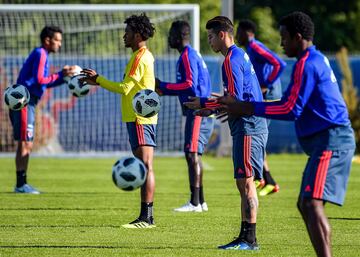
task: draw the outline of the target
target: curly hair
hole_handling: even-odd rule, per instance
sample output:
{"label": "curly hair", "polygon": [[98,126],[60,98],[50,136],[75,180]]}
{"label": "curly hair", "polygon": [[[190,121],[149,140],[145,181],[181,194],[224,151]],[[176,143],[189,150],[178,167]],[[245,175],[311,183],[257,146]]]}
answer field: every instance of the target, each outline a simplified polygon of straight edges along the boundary
{"label": "curly hair", "polygon": [[149,19],[144,12],[139,15],[132,15],[126,19],[124,23],[128,25],[134,33],[139,33],[144,41],[145,41],[149,38],[153,37],[155,30],[153,23],[151,23]]}
{"label": "curly hair", "polygon": [[206,29],[213,29],[215,33],[219,33],[220,31],[224,31],[230,33],[232,36],[234,31],[233,26],[234,28],[233,24],[229,18],[224,16],[216,16],[208,21],[206,25]]}
{"label": "curly hair", "polygon": [[314,36],[314,24],[311,19],[308,15],[302,12],[297,11],[291,13],[287,15],[282,18],[281,19],[279,23],[280,26],[285,26],[288,32],[290,33],[291,37],[292,37],[297,33],[301,34],[303,38],[307,40],[312,41]]}
{"label": "curly hair", "polygon": [[244,31],[249,31],[253,33],[255,33],[257,28],[256,24],[251,20],[245,19],[241,20],[240,20],[238,27],[238,31],[240,29]]}
{"label": "curly hair", "polygon": [[40,37],[41,43],[44,43],[45,40],[48,36],[51,40],[53,38],[55,33],[59,33],[62,34],[63,32],[61,28],[56,26],[50,25],[48,25],[43,28],[40,34]]}

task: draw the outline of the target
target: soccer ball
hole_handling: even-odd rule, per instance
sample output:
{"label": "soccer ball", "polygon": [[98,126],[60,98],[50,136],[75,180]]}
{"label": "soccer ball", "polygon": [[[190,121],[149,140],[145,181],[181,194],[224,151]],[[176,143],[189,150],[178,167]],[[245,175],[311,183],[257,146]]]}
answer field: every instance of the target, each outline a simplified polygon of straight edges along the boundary
{"label": "soccer ball", "polygon": [[119,188],[126,191],[130,191],[138,188],[143,185],[146,179],[147,174],[147,170],[143,162],[139,159],[135,157],[123,157],[116,162],[113,166],[112,171],[112,178],[115,185]]}
{"label": "soccer ball", "polygon": [[79,66],[77,65],[73,65],[75,66],[74,68],[74,72],[72,76],[68,76],[64,77],[64,80],[67,82],[69,82],[72,77],[80,74],[82,70],[83,69]]}
{"label": "soccer ball", "polygon": [[6,88],[4,94],[4,99],[7,106],[12,110],[16,111],[20,110],[25,107],[28,103],[30,99],[30,94],[28,90],[25,86],[19,84],[15,84],[11,86]]}
{"label": "soccer ball", "polygon": [[161,105],[159,95],[155,92],[149,89],[145,89],[136,93],[132,101],[133,110],[140,116],[148,118],[153,116],[157,114],[159,112]]}
{"label": "soccer ball", "polygon": [[79,78],[87,77],[84,75],[75,75],[77,76],[73,76],[68,83],[68,86],[73,96],[78,97],[82,97],[88,94],[90,90],[91,87],[92,86],[85,82],[81,83],[80,84]]}

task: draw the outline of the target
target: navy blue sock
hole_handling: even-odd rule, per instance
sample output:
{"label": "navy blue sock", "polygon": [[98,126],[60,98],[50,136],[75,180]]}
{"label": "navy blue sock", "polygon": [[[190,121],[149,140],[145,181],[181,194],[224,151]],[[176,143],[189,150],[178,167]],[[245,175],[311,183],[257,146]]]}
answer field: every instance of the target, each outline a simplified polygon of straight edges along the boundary
{"label": "navy blue sock", "polygon": [[19,170],[21,171],[16,171],[16,175],[17,179],[16,183],[16,187],[21,187],[27,182],[26,179],[27,181],[26,176],[26,171],[24,170]]}

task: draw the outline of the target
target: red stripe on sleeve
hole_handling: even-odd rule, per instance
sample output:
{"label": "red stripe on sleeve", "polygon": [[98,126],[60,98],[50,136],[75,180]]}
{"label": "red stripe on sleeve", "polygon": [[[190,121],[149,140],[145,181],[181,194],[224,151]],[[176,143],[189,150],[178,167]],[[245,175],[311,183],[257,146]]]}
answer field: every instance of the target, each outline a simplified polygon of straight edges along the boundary
{"label": "red stripe on sleeve", "polygon": [[228,92],[229,92],[231,96],[235,96],[234,84],[234,80],[232,72],[231,64],[230,60],[232,53],[232,51],[230,51],[226,57],[224,63],[227,78],[228,86]]}
{"label": "red stripe on sleeve", "polygon": [[179,83],[170,83],[166,85],[166,88],[169,90],[184,90],[188,88],[192,87],[193,82],[192,81],[192,75],[190,63],[188,53],[188,48],[186,48],[182,56],[182,60],[184,65],[185,71],[185,75],[186,79],[185,82]]}
{"label": "red stripe on sleeve", "polygon": [[133,76],[134,75],[136,70],[138,66],[142,56],[143,56],[146,51],[146,50],[145,46],[144,48],[140,49],[136,56],[134,61],[131,67],[129,74],[129,76]]}
{"label": "red stripe on sleeve", "polygon": [[271,82],[275,81],[274,80],[277,76],[281,68],[281,64],[280,63],[272,54],[268,52],[255,42],[253,40],[250,44],[250,47],[255,51],[262,56],[267,60],[273,65],[273,69],[271,73],[268,78],[269,81]]}
{"label": "red stripe on sleeve", "polygon": [[280,105],[274,106],[266,106],[265,109],[265,114],[286,114],[290,112],[294,107],[298,98],[302,82],[302,79],[305,63],[309,55],[308,51],[303,58],[296,64],[296,66],[294,74],[294,83],[291,90],[290,94],[286,102]]}
{"label": "red stripe on sleeve", "polygon": [[41,52],[38,68],[37,75],[37,79],[39,84],[48,84],[53,82],[59,78],[59,74],[58,73],[52,74],[52,75],[48,77],[44,77],[46,61],[46,54],[44,49],[42,48],[41,47],[40,54]]}

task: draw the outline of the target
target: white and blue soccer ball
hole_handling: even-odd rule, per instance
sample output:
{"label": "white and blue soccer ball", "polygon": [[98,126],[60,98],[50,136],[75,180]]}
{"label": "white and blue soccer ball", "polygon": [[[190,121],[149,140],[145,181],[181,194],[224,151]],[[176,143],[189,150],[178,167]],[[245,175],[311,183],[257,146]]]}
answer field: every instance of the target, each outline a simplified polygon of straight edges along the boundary
{"label": "white and blue soccer ball", "polygon": [[25,107],[29,102],[30,98],[30,94],[28,90],[25,86],[19,84],[15,84],[11,86],[10,86],[5,89],[4,96],[4,100],[6,104],[11,110],[18,111]]}
{"label": "white and blue soccer ball", "polygon": [[116,161],[112,169],[112,178],[115,185],[119,188],[126,191],[131,191],[140,187],[144,184],[147,176],[147,171],[146,167],[143,162],[139,159],[135,157],[124,157]]}
{"label": "white and blue soccer ball", "polygon": [[140,116],[148,118],[153,116],[157,114],[159,111],[161,107],[160,97],[159,96],[156,92],[149,89],[145,89],[136,93],[133,98],[132,102],[133,110]]}
{"label": "white and blue soccer ball", "polygon": [[85,82],[80,83],[79,78],[83,78],[87,76],[79,74],[72,77],[68,82],[68,87],[73,96],[78,97],[82,97],[87,95],[90,91],[91,85]]}
{"label": "white and blue soccer ball", "polygon": [[67,82],[69,82],[72,77],[78,75],[80,75],[82,70],[82,69],[79,65],[75,65],[72,67],[74,67],[72,76],[68,76],[64,77],[64,80]]}

